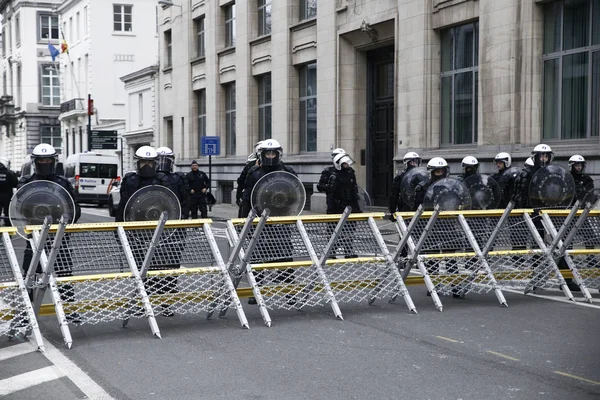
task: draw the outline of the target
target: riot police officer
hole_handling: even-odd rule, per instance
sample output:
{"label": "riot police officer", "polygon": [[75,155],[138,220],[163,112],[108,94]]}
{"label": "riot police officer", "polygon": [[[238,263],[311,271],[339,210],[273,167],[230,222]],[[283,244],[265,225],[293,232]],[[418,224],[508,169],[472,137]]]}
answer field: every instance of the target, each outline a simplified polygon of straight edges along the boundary
{"label": "riot police officer", "polygon": [[353,213],[362,213],[358,204],[359,199],[357,182],[354,170],[351,166],[353,163],[352,159],[346,154],[339,154],[333,159],[334,171],[329,178],[327,194],[327,214],[339,214],[343,213],[345,208],[350,206]]}
{"label": "riot police officer", "polygon": [[190,192],[186,174],[179,172],[173,172],[173,168],[175,163],[175,157],[173,151],[167,147],[161,147],[155,150],[158,155],[157,168],[157,172],[156,176],[158,180],[158,184],[171,190],[177,197],[180,202],[182,217],[186,220],[189,213],[188,210],[189,192]]}
{"label": "riot police officer", "polygon": [[509,173],[509,169],[512,163],[512,159],[510,153],[502,152],[496,155],[494,159],[495,165],[497,169],[497,172],[491,176],[498,184],[501,190],[502,196],[498,205],[498,208],[503,209],[507,207],[512,197],[512,193],[515,181],[517,177],[517,173]]}
{"label": "riot police officer", "polygon": [[409,171],[420,166],[422,161],[421,157],[415,152],[407,152],[403,158],[404,170],[394,178],[392,186],[392,192],[389,201],[389,210],[393,220],[393,214],[397,211],[410,211],[410,206],[403,201],[401,194],[402,189],[401,184],[404,177]]}
{"label": "riot police officer", "polygon": [[[285,165],[282,161],[283,153],[282,147],[278,141],[273,139],[269,139],[260,143],[258,147],[258,154],[259,164],[251,168],[248,173],[242,197],[242,215],[248,215],[252,207],[251,199],[252,191],[259,180],[264,176],[272,172],[283,171],[290,173],[297,176],[296,172],[290,167]],[[257,254],[263,253],[270,258],[269,262],[289,262],[293,261],[293,244],[291,240],[292,234],[291,230],[288,225],[269,225],[263,227],[264,237],[257,246]],[[279,272],[277,276],[272,279],[273,282],[293,283],[293,269],[287,269]],[[256,281],[258,285],[265,280],[265,275],[270,271],[256,272]],[[248,301],[249,304],[256,304],[256,298],[250,297]],[[295,302],[292,295],[287,295],[289,304]],[[277,239],[270,239],[271,236],[276,236],[279,235]],[[259,214],[263,210],[257,210]]]}
{"label": "riot police officer", "polygon": [[532,151],[532,156],[533,166],[526,165],[515,181],[513,193],[513,201],[515,205],[515,208],[527,208],[531,207],[529,196],[529,188],[532,177],[539,169],[550,165],[553,160],[554,154],[550,146],[543,144],[538,144]]}
{"label": "riot police officer", "polygon": [[[590,176],[585,174],[586,165],[587,163],[584,157],[580,155],[572,155],[568,162],[569,166],[569,170],[575,181],[575,195],[573,199],[573,205],[578,200],[583,203],[586,199],[586,197],[590,192],[594,190],[594,181]],[[586,204],[581,204],[582,208]]]}
{"label": "riot police officer", "polygon": [[415,188],[415,200],[414,211],[423,203],[425,194],[429,187],[434,183],[449,176],[450,170],[448,164],[446,160],[440,157],[434,157],[429,161],[427,165],[427,169],[429,173],[429,180],[423,181],[418,184]]}
{"label": "riot police officer", "polygon": [[187,178],[190,189],[190,195],[189,206],[192,219],[198,218],[198,209],[201,213],[201,218],[208,218],[207,201],[207,192],[210,187],[210,179],[203,171],[199,170],[197,161],[193,160],[191,166],[191,171],[187,174]]}
{"label": "riot police officer", "polygon": [[115,222],[124,222],[124,213],[125,207],[129,199],[135,192],[143,187],[160,184],[156,176],[158,160],[158,155],[155,149],[150,146],[141,146],[135,153],[133,158],[135,167],[135,172],[130,172],[126,174],[120,187],[120,198],[115,217]]}
{"label": "riot police officer", "polygon": [[[329,179],[335,170],[335,168],[333,165],[323,169],[319,181],[317,185],[317,190],[320,192],[327,192],[328,187]],[[331,158],[333,163],[334,158],[339,154],[346,154],[345,150],[341,148],[337,148],[332,151]]]}
{"label": "riot police officer", "polygon": [[248,156],[246,164],[237,180],[236,199],[236,203],[239,209],[238,212],[238,217],[241,218],[245,217],[242,213],[242,197],[244,189],[247,176],[250,169],[254,166],[258,165],[258,156],[257,154],[258,148],[262,141],[259,141],[255,146],[253,152]]}
{"label": "riot police officer", "polygon": [[458,175],[457,179],[464,182],[468,177],[478,174],[479,164],[478,159],[473,156],[467,156],[463,158],[461,163],[462,173]]}
{"label": "riot police officer", "polygon": [[9,206],[13,193],[13,189],[17,187],[18,183],[18,179],[15,173],[9,169],[9,161],[5,158],[0,158],[0,214],[3,214],[4,226],[11,226],[9,215]]}
{"label": "riot police officer", "polygon": [[[70,182],[64,177],[56,174],[56,168],[58,161],[58,154],[52,145],[46,144],[39,144],[33,150],[31,156],[33,160],[35,170],[33,174],[20,178],[17,188],[18,189],[31,182],[38,181],[50,181],[59,185],[65,189],[73,199],[75,206],[75,214],[73,223],[77,222],[81,215],[81,210],[77,200],[75,192]],[[73,302],[75,298],[74,290],[72,285],[64,284],[59,286],[59,291],[62,301],[67,302]],[[32,247],[28,239],[24,253],[23,264],[23,274],[26,276],[33,257]],[[60,265],[55,268],[56,275],[59,277],[72,276],[72,267],[70,258],[67,259],[66,265]],[[77,313],[67,315],[68,320],[76,323],[81,322],[80,317]],[[62,246],[69,247],[68,242],[68,237],[64,237]],[[37,265],[37,272],[41,272],[41,266]]]}

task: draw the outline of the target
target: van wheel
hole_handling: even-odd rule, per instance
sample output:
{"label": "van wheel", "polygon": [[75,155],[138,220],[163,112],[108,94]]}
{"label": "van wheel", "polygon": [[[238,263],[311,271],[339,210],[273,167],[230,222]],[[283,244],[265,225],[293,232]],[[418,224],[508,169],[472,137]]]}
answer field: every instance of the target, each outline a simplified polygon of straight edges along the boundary
{"label": "van wheel", "polygon": [[109,199],[108,206],[109,216],[114,217],[115,215],[115,210],[113,206],[113,200],[111,196]]}

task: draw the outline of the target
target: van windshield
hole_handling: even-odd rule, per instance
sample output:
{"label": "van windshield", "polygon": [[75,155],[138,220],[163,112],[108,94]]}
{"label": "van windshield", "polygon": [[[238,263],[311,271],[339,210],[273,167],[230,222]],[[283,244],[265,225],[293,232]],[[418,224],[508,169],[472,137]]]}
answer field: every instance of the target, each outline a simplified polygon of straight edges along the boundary
{"label": "van windshield", "polygon": [[117,164],[106,164],[84,163],[80,163],[80,177],[85,178],[106,178],[110,179],[117,178]]}

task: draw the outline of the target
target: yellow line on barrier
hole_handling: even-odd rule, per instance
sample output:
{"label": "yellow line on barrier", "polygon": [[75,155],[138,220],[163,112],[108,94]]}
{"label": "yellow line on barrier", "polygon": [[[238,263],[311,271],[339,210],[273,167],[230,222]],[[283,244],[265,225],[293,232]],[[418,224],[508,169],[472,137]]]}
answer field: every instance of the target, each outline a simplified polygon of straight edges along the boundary
{"label": "yellow line on barrier", "polygon": [[588,383],[596,385],[600,385],[600,382],[595,381],[581,377],[567,373],[559,371],[552,371],[556,374],[562,375],[563,376],[572,378],[578,380]]}
{"label": "yellow line on barrier", "polygon": [[519,359],[512,357],[509,356],[501,353],[489,350],[486,352],[497,356],[500,357],[513,361],[520,361]]}
{"label": "yellow line on barrier", "polygon": [[0,230],[0,234],[6,232],[12,235],[17,233],[17,229],[13,227],[1,227]]}
{"label": "yellow line on barrier", "polygon": [[460,343],[460,341],[453,339],[441,336],[436,336],[436,338],[450,342],[455,343]]}
{"label": "yellow line on barrier", "polygon": [[[304,223],[336,222],[340,220],[342,214],[320,214],[318,215],[303,215],[292,217],[269,217],[267,220],[267,224],[289,224],[296,223],[299,219]],[[355,214],[350,214],[348,218],[349,221],[353,221],[366,220],[370,217],[379,220],[383,219],[385,217],[385,213],[357,213]],[[247,219],[242,218],[235,218],[231,220],[234,225],[243,225]],[[261,218],[258,217],[253,220],[253,224],[257,224]]]}
{"label": "yellow line on barrier", "polygon": [[571,249],[573,250],[569,250],[566,252],[570,255],[600,255],[600,249]]}
{"label": "yellow line on barrier", "polygon": [[[438,216],[438,218],[453,218],[462,215],[466,218],[473,217],[500,217],[504,213],[504,209],[495,209],[493,210],[473,210],[451,211],[441,211]],[[531,209],[514,209],[510,211],[510,216],[521,216],[526,213],[531,213],[535,210]],[[416,212],[400,212],[395,214],[396,216],[400,216],[404,218],[412,218]],[[433,211],[426,211],[422,213],[421,218],[428,219],[433,215]]]}
{"label": "yellow line on barrier", "polygon": [[[541,213],[547,214],[550,216],[560,216],[567,217],[571,210],[542,210]],[[600,210],[590,210],[588,216],[593,216],[595,217],[600,216]],[[583,213],[583,209],[576,211],[576,215],[579,216]]]}
{"label": "yellow line on barrier", "polygon": [[[260,264],[252,264],[252,270],[270,270],[290,268],[295,268],[308,267],[313,265],[312,260],[305,260],[301,261],[279,262]],[[326,260],[326,265],[344,264],[350,262],[356,263],[379,262],[385,262],[385,259],[382,257],[357,257],[359,258],[345,259],[332,259]]]}
{"label": "yellow line on barrier", "polygon": [[[159,221],[138,221],[136,222],[116,222],[94,223],[71,224],[66,226],[66,232],[106,231],[116,230],[117,228],[122,226],[125,230],[149,229],[154,229],[157,225]],[[165,228],[185,228],[200,227],[205,224],[212,224],[212,219],[195,219],[193,220],[168,220],[165,225]],[[25,232],[30,233],[34,231],[43,229],[41,225],[29,225],[25,227]],[[58,224],[53,224],[50,228],[50,232],[56,232],[58,228]]]}

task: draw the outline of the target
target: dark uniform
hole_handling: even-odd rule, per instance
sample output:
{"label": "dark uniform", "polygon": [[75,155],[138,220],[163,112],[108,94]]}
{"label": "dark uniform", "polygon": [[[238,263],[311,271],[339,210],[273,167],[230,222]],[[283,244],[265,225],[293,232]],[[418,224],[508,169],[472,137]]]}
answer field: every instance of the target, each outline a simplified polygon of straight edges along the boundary
{"label": "dark uniform", "polygon": [[[407,211],[411,211],[411,206],[405,203],[402,197],[402,186],[401,188],[402,181],[406,174],[415,167],[407,163],[405,170],[396,176],[393,181],[392,188],[392,192],[389,200],[389,204],[388,208],[391,214],[393,214],[398,211],[400,212]],[[412,187],[416,187],[416,185],[412,185]],[[416,176],[415,179],[419,179]]]}
{"label": "dark uniform", "polygon": [[188,205],[190,194],[190,190],[186,174],[179,172],[158,172],[156,177],[158,184],[171,190],[177,197],[180,203],[181,209],[182,219],[186,219],[189,214],[189,205]]}
{"label": "dark uniform", "polygon": [[[18,189],[31,182],[38,181],[50,181],[59,185],[65,189],[74,200],[75,208],[75,214],[73,223],[77,222],[81,215],[81,209],[77,201],[75,192],[71,184],[65,177],[57,175],[39,176],[35,173],[20,179],[17,188]],[[55,265],[54,270],[58,277],[65,277],[73,275],[71,257],[67,256],[65,265]],[[74,289],[72,285],[59,285],[59,291],[62,301],[67,302],[73,302],[75,297]],[[30,241],[28,239],[23,259],[23,276],[26,276],[33,258],[33,253]],[[69,239],[68,235],[63,238],[61,245],[61,251],[70,252]],[[42,273],[41,265],[38,264],[36,271],[38,273]],[[79,316],[67,316],[68,319],[77,319]],[[44,249],[49,253],[50,249],[47,244]]]}
{"label": "dark uniform", "polygon": [[539,165],[530,166],[526,165],[516,178],[515,180],[512,199],[515,205],[515,208],[530,208],[531,206],[529,195],[529,188],[531,180],[534,174],[540,169]]}
{"label": "dark uniform", "polygon": [[572,168],[571,173],[575,182],[575,195],[573,199],[572,206],[578,200],[583,203],[579,206],[582,208],[586,205],[583,202],[588,194],[589,193],[594,190],[594,180],[590,176],[583,173],[578,173]]}
{"label": "dark uniform", "polygon": [[[356,180],[355,171],[350,167],[339,170],[335,169],[329,179],[327,197],[327,214],[339,214],[343,213],[346,207],[351,207],[353,213],[362,213],[359,204],[358,186]],[[352,221],[347,221],[339,240],[346,258],[356,258],[353,244],[354,240],[354,233],[356,230],[356,222]]]}
{"label": "dark uniform", "polygon": [[243,200],[242,199],[247,177],[249,172],[251,168],[257,165],[257,161],[247,162],[237,180],[236,201],[236,205],[237,203],[239,209],[238,212],[238,218],[242,218],[247,216],[242,213],[243,209],[242,204]]}
{"label": "dark uniform", "polygon": [[505,168],[490,176],[498,183],[500,188],[502,196],[498,205],[498,209],[505,209],[508,205],[511,200],[513,193],[515,182],[519,174],[509,174],[505,172],[509,169]]}
{"label": "dark uniform", "polygon": [[[202,171],[199,170],[195,171],[191,171],[187,174],[187,178],[190,190],[189,208],[191,212],[192,219],[198,219],[198,210],[200,210],[201,218],[208,218],[207,201],[207,193],[202,192],[203,189],[209,190],[210,186],[210,180],[206,174]],[[195,193],[190,193],[192,189]]]}
{"label": "dark uniform", "polygon": [[136,172],[131,172],[126,174],[120,186],[120,199],[115,216],[115,222],[123,222],[124,213],[125,207],[130,197],[138,190],[147,186],[160,184],[156,176],[150,177],[140,177]]}
{"label": "dark uniform", "polygon": [[0,163],[0,214],[3,214],[4,226],[11,226],[9,215],[9,207],[10,203],[13,193],[13,189],[17,187],[18,183],[18,179],[15,173],[7,168],[7,167]]}
{"label": "dark uniform", "polygon": [[334,166],[330,166],[323,169],[319,181],[317,185],[317,190],[320,192],[327,192],[329,181],[329,179],[334,172],[336,170]]}

